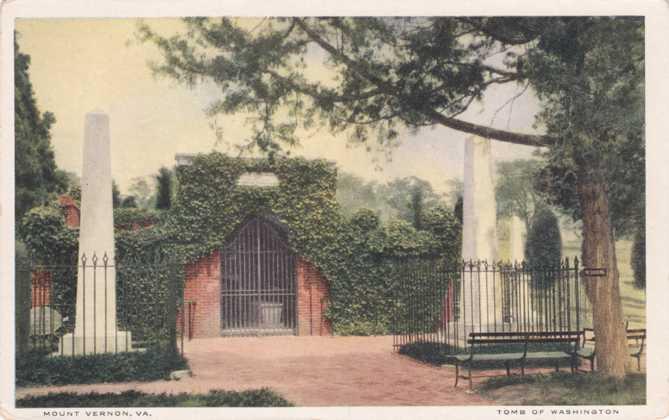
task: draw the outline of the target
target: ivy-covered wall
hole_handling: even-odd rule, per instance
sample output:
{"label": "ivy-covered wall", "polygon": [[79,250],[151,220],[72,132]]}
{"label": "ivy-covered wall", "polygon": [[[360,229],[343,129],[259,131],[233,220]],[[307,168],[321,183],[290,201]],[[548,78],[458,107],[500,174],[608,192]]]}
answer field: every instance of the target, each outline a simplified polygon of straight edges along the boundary
{"label": "ivy-covered wall", "polygon": [[[175,202],[169,211],[155,218],[156,226],[137,230],[116,230],[117,259],[142,261],[157,253],[174,256],[182,263],[192,262],[223,246],[232,233],[249,218],[255,216],[271,217],[288,227],[288,245],[295,252],[311,262],[325,275],[330,284],[330,303],[326,315],[331,320],[335,334],[385,333],[389,332],[393,293],[398,283],[407,280],[395,274],[400,258],[416,256],[439,256],[454,264],[459,260],[460,242],[460,224],[446,207],[437,207],[426,215],[425,230],[417,231],[409,224],[398,220],[382,226],[373,211],[361,210],[348,219],[343,216],[336,200],[336,167],[331,163],[323,160],[289,159],[236,159],[215,152],[196,156],[191,165],[178,167],[177,174],[179,189]],[[59,258],[76,253],[76,233],[57,220],[57,210],[44,208],[31,211],[20,228],[29,248],[43,259]],[[237,179],[246,172],[272,172],[279,180],[278,185],[266,187],[237,186]],[[155,293],[155,286],[133,280],[133,284],[144,284],[147,293]],[[124,225],[133,224],[132,216],[123,215]]]}

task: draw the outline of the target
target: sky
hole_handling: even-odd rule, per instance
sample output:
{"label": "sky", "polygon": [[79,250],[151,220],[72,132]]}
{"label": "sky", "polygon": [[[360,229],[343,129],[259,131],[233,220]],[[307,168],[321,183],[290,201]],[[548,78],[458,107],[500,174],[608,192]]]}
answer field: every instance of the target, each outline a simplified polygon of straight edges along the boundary
{"label": "sky", "polygon": [[[214,84],[204,84],[191,89],[168,79],[154,77],[148,65],[149,61],[159,61],[161,55],[153,45],[135,42],[137,19],[18,19],[16,25],[20,50],[31,57],[30,75],[40,111],[51,111],[57,119],[52,129],[52,142],[58,167],[81,175],[84,120],[85,113],[96,110],[106,112],[110,117],[112,174],[124,195],[135,177],[151,177],[163,166],[173,167],[175,153],[204,153],[214,150],[236,155],[235,144],[241,144],[245,131],[244,120],[239,116],[220,116],[214,121],[205,115],[204,109],[221,93]],[[323,158],[337,162],[341,170],[352,173],[365,179],[383,182],[399,177],[414,176],[429,180],[437,192],[449,193],[449,179],[462,178],[464,141],[469,135],[441,126],[423,129],[415,135],[402,133],[399,146],[388,159],[383,154],[366,152],[364,148],[350,146],[343,135],[333,136],[325,129],[305,134],[298,148],[291,150],[291,154],[311,158]],[[474,104],[461,118],[468,121],[521,132],[534,133],[532,126],[538,108],[536,100],[529,90],[510,105],[507,101],[522,89],[518,86],[508,84],[489,89],[481,104]],[[531,157],[535,148],[493,142],[493,155],[497,161]],[[183,31],[183,24],[177,19],[144,19],[146,23],[164,36]],[[308,59],[311,76],[327,78],[327,70],[320,63],[321,54],[314,50]],[[222,141],[218,141],[212,123],[223,130]]]}

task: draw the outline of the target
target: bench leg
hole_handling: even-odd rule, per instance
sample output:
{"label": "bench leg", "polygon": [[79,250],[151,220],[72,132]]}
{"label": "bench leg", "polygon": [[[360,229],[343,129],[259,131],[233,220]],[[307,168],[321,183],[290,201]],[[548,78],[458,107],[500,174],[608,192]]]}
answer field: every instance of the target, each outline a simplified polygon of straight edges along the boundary
{"label": "bench leg", "polygon": [[556,362],[555,368],[555,372],[559,372],[559,362]]}
{"label": "bench leg", "polygon": [[510,377],[510,371],[509,362],[505,362],[506,373],[508,377],[509,375]]}
{"label": "bench leg", "polygon": [[468,374],[469,388],[470,392],[473,388],[472,383],[472,377],[471,364],[469,364],[468,369]]}
{"label": "bench leg", "polygon": [[637,358],[637,365],[639,373],[641,371],[640,364],[640,355],[635,357]]}
{"label": "bench leg", "polygon": [[525,373],[525,369],[524,362],[525,361],[521,362],[521,376],[524,376]]}
{"label": "bench leg", "polygon": [[454,387],[456,387],[458,386],[459,374],[459,365],[457,362],[455,365],[456,368],[455,383]]}
{"label": "bench leg", "polygon": [[591,358],[590,361],[591,372],[594,372],[594,358]]}

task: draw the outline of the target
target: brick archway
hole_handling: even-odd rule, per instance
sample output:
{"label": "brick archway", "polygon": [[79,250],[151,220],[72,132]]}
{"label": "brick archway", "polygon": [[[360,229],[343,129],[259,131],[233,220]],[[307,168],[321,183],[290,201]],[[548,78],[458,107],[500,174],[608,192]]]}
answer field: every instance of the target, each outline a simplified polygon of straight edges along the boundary
{"label": "brick archway", "polygon": [[285,235],[279,226],[261,217],[254,217],[243,224],[221,250],[221,327],[222,335],[286,335],[295,334],[297,330],[297,305],[296,256],[288,247]]}
{"label": "brick archway", "polygon": [[[223,277],[225,270],[225,249],[215,251],[186,266],[184,292],[185,311],[178,313],[178,325],[183,325],[185,335],[194,338],[223,336],[226,326],[222,321],[226,310],[223,285]],[[301,335],[332,335],[331,324],[324,315],[329,303],[329,282],[316,266],[301,256],[294,254],[294,306],[290,315],[295,315],[293,328],[288,331],[272,331],[270,327],[263,331],[248,328],[246,333],[237,330],[237,335],[255,335],[261,333],[269,334],[276,333]],[[239,230],[228,243],[238,237]]]}

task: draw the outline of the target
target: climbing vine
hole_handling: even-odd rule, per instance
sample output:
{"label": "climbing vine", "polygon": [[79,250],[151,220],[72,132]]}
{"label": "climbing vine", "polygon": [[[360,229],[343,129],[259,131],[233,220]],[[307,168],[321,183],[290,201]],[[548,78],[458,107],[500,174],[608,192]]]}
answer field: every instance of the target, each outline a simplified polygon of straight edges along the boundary
{"label": "climbing vine", "polygon": [[[224,246],[234,232],[247,220],[254,216],[269,217],[286,227],[288,247],[318,267],[330,283],[330,304],[326,313],[337,333],[386,333],[390,327],[389,310],[393,304],[393,291],[398,283],[404,281],[396,267],[401,259],[420,256],[440,257],[454,263],[459,259],[460,225],[449,210],[441,209],[430,214],[426,229],[418,231],[405,221],[393,221],[382,226],[371,210],[361,210],[348,219],[343,216],[336,200],[336,168],[333,163],[322,160],[290,159],[236,159],[215,152],[196,156],[191,165],[177,167],[176,172],[179,190],[171,209],[157,217],[158,223],[151,227],[135,230],[121,230],[117,223],[116,240],[116,255],[119,260],[147,261],[156,254],[173,256],[181,264],[192,262]],[[67,228],[52,210],[32,210],[22,225],[23,234],[29,247],[43,258],[55,258],[55,248],[61,247],[64,254],[76,252],[76,231]],[[239,176],[248,173],[274,173],[278,180],[277,185],[260,187],[238,185]],[[155,288],[155,278],[131,271],[128,275],[138,276],[146,281],[131,280],[139,294],[153,294],[165,288]],[[63,236],[68,239],[61,245]]]}

